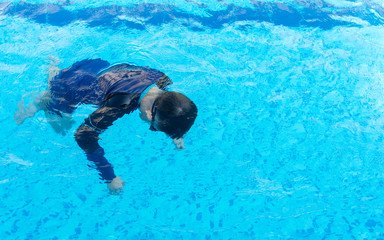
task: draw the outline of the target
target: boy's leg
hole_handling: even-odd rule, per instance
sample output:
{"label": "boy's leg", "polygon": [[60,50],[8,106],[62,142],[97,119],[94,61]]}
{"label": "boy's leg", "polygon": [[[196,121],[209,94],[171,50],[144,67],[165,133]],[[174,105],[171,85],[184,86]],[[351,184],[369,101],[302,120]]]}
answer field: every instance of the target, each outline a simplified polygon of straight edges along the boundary
{"label": "boy's leg", "polygon": [[[51,126],[55,132],[63,135],[67,134],[67,132],[72,126],[74,122],[72,119],[72,115],[68,113],[66,113],[60,112],[60,115],[56,113],[52,112],[45,108],[44,111],[48,122]],[[59,59],[51,58],[52,62],[50,67],[48,71],[48,89],[52,88],[51,87],[51,80],[52,80],[60,73],[61,69],[55,66],[59,63]]]}
{"label": "boy's leg", "polygon": [[[52,112],[45,108],[44,110],[46,118],[48,122],[54,130],[55,132],[60,134],[65,135],[67,132],[72,126],[74,122],[72,119],[72,115],[67,113],[60,112],[61,116],[56,113]],[[60,73],[61,69],[55,66],[58,62],[58,60],[51,61],[51,65],[48,71],[49,76],[48,79],[48,89],[50,89],[51,80],[55,77]]]}
{"label": "boy's leg", "polygon": [[[51,61],[50,67],[48,71],[48,90],[44,91],[37,95],[31,103],[30,102],[28,106],[25,106],[24,99],[28,94],[22,96],[22,98],[18,104],[18,108],[15,113],[14,118],[14,119],[18,125],[22,124],[25,120],[26,119],[34,116],[37,112],[41,110],[45,110],[46,103],[50,100],[50,95],[48,91],[49,91],[50,85],[51,80],[58,74],[59,74],[60,70],[59,68],[55,66],[59,60],[51,58],[52,62]],[[32,96],[36,94],[35,92]]]}
{"label": "boy's leg", "polygon": [[32,117],[41,110],[44,110],[46,118],[48,122],[52,127],[54,131],[60,134],[65,135],[67,131],[71,128],[74,122],[72,118],[71,114],[65,113],[60,112],[60,114],[50,111],[46,108],[47,104],[50,100],[50,95],[48,91],[43,91],[37,95],[31,103],[27,107],[24,103],[25,94],[22,98],[18,105],[18,109],[14,116],[15,122],[19,125],[25,121],[25,119]]}
{"label": "boy's leg", "polygon": [[50,83],[53,78],[57,75],[58,75],[61,69],[58,68],[58,67],[51,65],[51,66],[48,71],[48,89],[50,89]]}
{"label": "boy's leg", "polygon": [[56,63],[51,63],[51,66],[48,71],[48,91],[44,91],[37,95],[33,101],[26,107],[24,103],[24,97],[27,95],[24,95],[18,105],[18,109],[14,116],[15,122],[19,125],[24,122],[24,120],[35,115],[39,110],[44,110],[45,114],[47,120],[54,130],[56,132],[65,135],[67,131],[71,128],[74,122],[72,118],[71,114],[65,113],[61,113],[60,112],[61,116],[56,113],[49,111],[46,107],[48,103],[51,99],[51,96],[49,92],[51,80],[60,72],[60,69],[54,65]]}
{"label": "boy's leg", "polygon": [[58,133],[64,135],[66,135],[67,131],[71,128],[74,122],[72,119],[72,115],[67,113],[62,113],[61,111],[61,116],[56,113],[50,111],[46,109],[44,110],[46,118],[48,122],[57,134]]}

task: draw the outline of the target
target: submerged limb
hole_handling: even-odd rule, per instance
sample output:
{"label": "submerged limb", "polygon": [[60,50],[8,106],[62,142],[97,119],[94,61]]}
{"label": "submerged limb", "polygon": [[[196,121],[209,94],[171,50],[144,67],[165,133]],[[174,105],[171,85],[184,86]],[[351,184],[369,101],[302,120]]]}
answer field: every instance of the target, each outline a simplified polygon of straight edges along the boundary
{"label": "submerged limb", "polygon": [[35,94],[34,100],[29,103],[27,107],[25,104],[24,101],[25,98],[28,94],[22,96],[21,100],[18,104],[18,108],[15,113],[14,118],[14,119],[18,125],[22,124],[25,120],[26,119],[32,117],[39,111],[44,109],[45,108],[45,104],[48,98],[48,92],[44,91],[42,92],[41,92],[36,95],[36,91],[32,96],[34,96]]}
{"label": "submerged limb", "polygon": [[60,114],[50,111],[46,108],[47,104],[50,100],[50,95],[47,91],[43,91],[36,96],[33,101],[26,106],[24,100],[26,96],[25,94],[21,100],[18,104],[18,108],[14,115],[14,119],[18,125],[22,124],[26,119],[34,116],[38,111],[44,110],[46,118],[48,122],[52,127],[54,131],[60,134],[65,135],[67,131],[71,128],[74,122],[71,114],[65,113],[60,113]]}
{"label": "submerged limb", "polygon": [[67,113],[59,113],[62,115],[57,114],[46,109],[44,110],[46,118],[48,122],[54,130],[55,132],[60,134],[62,135],[66,135],[66,134],[72,127],[74,123],[74,120],[72,119],[72,115]]}
{"label": "submerged limb", "polygon": [[55,63],[51,63],[47,73],[48,73],[48,89],[50,89],[51,85],[50,87],[51,80],[52,80],[60,73],[61,69],[56,66]]}
{"label": "submerged limb", "polygon": [[50,84],[52,79],[58,75],[60,72],[62,70],[55,66],[50,66],[49,70],[48,71],[48,89],[49,89],[51,84]]}
{"label": "submerged limb", "polygon": [[[36,95],[37,92],[32,93],[32,97],[34,97],[33,101],[26,106],[25,103],[25,99],[29,94],[23,95],[20,101],[17,106],[17,109],[14,115],[14,119],[18,125],[22,124],[26,119],[32,117],[41,110],[47,111],[45,106],[50,99],[50,95],[48,91],[42,91]],[[48,88],[49,90],[51,80],[59,74],[60,70],[56,65],[57,65],[59,61],[57,58],[51,57],[50,60],[51,60],[50,67],[48,71]],[[68,123],[68,120],[63,121]],[[68,124],[63,124],[66,125]]]}

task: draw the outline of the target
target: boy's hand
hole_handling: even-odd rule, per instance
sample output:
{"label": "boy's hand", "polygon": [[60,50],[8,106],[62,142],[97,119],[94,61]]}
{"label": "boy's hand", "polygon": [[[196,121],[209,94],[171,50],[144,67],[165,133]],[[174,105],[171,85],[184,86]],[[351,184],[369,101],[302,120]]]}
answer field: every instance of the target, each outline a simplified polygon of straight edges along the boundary
{"label": "boy's hand", "polygon": [[183,143],[183,138],[176,138],[174,139],[173,140],[173,141],[176,147],[176,149],[180,151],[181,150],[185,149],[184,142]]}
{"label": "boy's hand", "polygon": [[125,183],[125,181],[121,180],[123,179],[119,177],[115,177],[111,182],[107,184],[107,186],[110,192],[110,194],[115,195],[119,195],[122,190]]}

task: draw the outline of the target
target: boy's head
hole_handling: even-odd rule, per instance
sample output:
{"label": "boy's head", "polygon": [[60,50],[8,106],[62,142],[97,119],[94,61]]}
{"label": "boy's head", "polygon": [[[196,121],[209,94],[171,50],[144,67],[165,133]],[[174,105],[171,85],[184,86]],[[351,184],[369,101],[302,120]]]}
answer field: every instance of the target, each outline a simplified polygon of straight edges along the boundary
{"label": "boy's head", "polygon": [[171,91],[162,93],[155,101],[152,107],[151,113],[152,117],[151,130],[157,130],[161,131],[165,133],[173,139],[182,138],[185,133],[190,129],[194,122],[197,116],[197,108],[195,104],[188,98],[184,95],[177,92]]}

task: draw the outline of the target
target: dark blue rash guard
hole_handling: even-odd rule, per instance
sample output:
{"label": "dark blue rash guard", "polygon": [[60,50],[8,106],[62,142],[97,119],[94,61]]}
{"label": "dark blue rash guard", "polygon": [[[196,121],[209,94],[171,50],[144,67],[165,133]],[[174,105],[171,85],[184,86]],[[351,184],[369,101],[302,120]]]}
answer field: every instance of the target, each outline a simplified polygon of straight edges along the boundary
{"label": "dark blue rash guard", "polygon": [[47,105],[48,110],[59,115],[63,112],[71,114],[80,104],[90,104],[95,105],[99,108],[91,114],[77,130],[75,137],[78,144],[85,152],[89,160],[95,163],[102,179],[109,181],[116,177],[112,166],[105,157],[104,149],[98,144],[99,136],[102,132],[112,125],[114,121],[123,116],[130,113],[138,108],[140,96],[148,87],[154,84],[161,89],[165,90],[168,85],[172,84],[171,80],[163,73],[157,70],[123,63],[111,66],[108,62],[100,59],[88,59],[75,63],[69,68],[63,70],[49,82],[49,87],[51,99]]}

